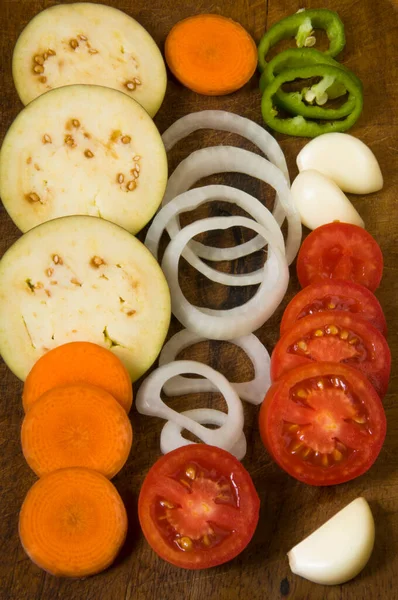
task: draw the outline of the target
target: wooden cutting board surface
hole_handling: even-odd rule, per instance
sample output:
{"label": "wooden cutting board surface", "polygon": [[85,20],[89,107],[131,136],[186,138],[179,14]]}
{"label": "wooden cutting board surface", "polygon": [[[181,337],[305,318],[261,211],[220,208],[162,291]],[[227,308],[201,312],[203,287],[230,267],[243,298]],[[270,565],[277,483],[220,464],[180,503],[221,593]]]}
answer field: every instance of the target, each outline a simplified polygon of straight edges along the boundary
{"label": "wooden cutting board surface", "polygon": [[[398,315],[397,241],[398,143],[397,81],[398,4],[396,0],[305,0],[217,0],[149,0],[108,2],[136,18],[153,36],[162,49],[167,33],[178,20],[194,14],[208,12],[219,13],[239,21],[258,41],[267,27],[302,7],[337,9],[345,25],[347,45],[340,59],[360,76],[364,84],[365,105],[362,116],[351,132],[371,147],[380,163],[386,181],[383,190],[371,196],[355,197],[354,202],[365,221],[367,229],[378,240],[384,255],[384,277],[377,294],[387,317],[393,366],[389,391],[384,401],[388,422],[387,438],[379,459],[367,475],[346,484],[324,489],[306,486],[289,477],[273,463],[261,443],[257,423],[258,407],[245,406],[245,429],[249,448],[244,463],[251,475],[261,499],[260,521],[252,542],[240,556],[228,564],[207,571],[191,572],[178,569],[159,559],[143,539],[137,519],[137,497],[146,472],[159,456],[159,435],[162,425],[159,420],[138,415],[133,407],[131,414],[135,437],[131,455],[125,467],[114,481],[126,505],[130,522],[127,542],[115,564],[106,572],[86,580],[64,580],[47,574],[31,563],[20,546],[18,535],[18,514],[22,502],[35,477],[23,459],[19,435],[23,415],[20,383],[2,363],[0,380],[0,600],[232,600],[243,598],[254,600],[394,600],[398,599],[398,380],[396,367]],[[369,500],[376,522],[376,540],[374,552],[366,569],[353,581],[342,586],[326,587],[314,584],[291,574],[285,552],[359,494]],[[2,140],[9,126],[22,107],[14,88],[11,71],[12,51],[19,34],[34,14],[55,3],[47,0],[0,0],[0,65],[1,69],[0,134]],[[215,98],[196,95],[178,84],[170,76],[165,102],[155,119],[161,133],[178,118],[190,112],[210,108],[232,111],[261,123],[259,81],[256,74],[245,88],[231,96]],[[213,307],[231,307],[248,299],[252,291],[240,288],[226,288],[210,283],[183,264],[181,277],[184,291],[191,301]],[[251,367],[243,353],[227,343],[203,343],[185,352],[183,357],[204,359],[236,382],[251,376]],[[236,144],[251,149],[250,145],[233,135],[207,131],[192,135],[170,155],[170,170],[190,152],[201,147],[221,143]],[[270,352],[276,342],[283,309],[299,288],[293,266],[288,294],[276,314],[257,334]],[[265,188],[246,176],[209,177],[212,182],[221,181],[236,185],[265,200]],[[0,225],[1,256],[20,234],[1,206]],[[222,400],[216,395],[207,394],[203,397],[180,398],[173,403],[177,409],[205,406],[222,406]],[[279,136],[293,179],[296,175],[295,156],[306,141]],[[255,267],[257,258],[220,266],[238,272]],[[240,234],[223,243],[240,243]],[[170,335],[181,327],[173,319]]]}

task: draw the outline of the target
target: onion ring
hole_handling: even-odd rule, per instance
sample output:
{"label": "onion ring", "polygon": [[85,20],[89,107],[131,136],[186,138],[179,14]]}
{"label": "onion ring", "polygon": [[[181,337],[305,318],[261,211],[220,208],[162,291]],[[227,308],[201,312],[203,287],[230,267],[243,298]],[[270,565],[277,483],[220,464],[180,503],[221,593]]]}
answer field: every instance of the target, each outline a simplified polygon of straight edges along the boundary
{"label": "onion ring", "polygon": [[[268,159],[272,163],[282,171],[288,185],[290,185],[290,180],[286,160],[282,150],[276,139],[266,130],[261,126],[246,118],[230,112],[217,110],[210,110],[206,111],[201,111],[189,114],[181,118],[175,122],[161,135],[167,153],[178,142],[192,133],[200,129],[211,129],[235,133],[245,138],[250,141],[259,148]],[[284,219],[284,212],[277,195],[274,211],[274,216],[280,225]],[[201,254],[196,254],[204,258],[208,258]],[[217,258],[212,260],[222,260]]]}
{"label": "onion ring", "polygon": [[[181,447],[190,445],[196,443],[186,439],[181,435],[182,427],[172,421],[168,421],[163,427],[160,438],[160,450],[164,454]],[[227,417],[226,413],[213,409],[195,409],[182,412],[181,414],[203,425],[208,424],[221,426],[225,424]],[[242,430],[239,440],[231,447],[227,450],[239,460],[243,460],[247,449],[246,438]]]}
{"label": "onion ring", "polygon": [[[265,347],[253,333],[249,335],[230,340],[231,343],[241,348],[250,359],[253,365],[255,374],[254,378],[250,381],[239,383],[230,383],[241,399],[256,405],[261,404],[271,384],[270,375],[270,357]],[[177,396],[191,393],[208,392],[216,391],[216,388],[209,379],[195,378],[195,379],[176,376],[165,383],[163,390],[167,396]],[[206,340],[207,339],[185,329],[176,334],[164,345],[159,357],[159,366],[173,362],[181,350]]]}
{"label": "onion ring", "polygon": [[[181,194],[172,200],[157,213],[146,235],[145,244],[152,254],[158,259],[158,249],[161,236],[172,218],[181,213],[195,208],[208,201],[223,200],[238,205],[247,212],[268,231],[267,239],[272,239],[274,246],[278,246],[280,250],[284,253],[284,241],[282,233],[275,219],[268,209],[252,196],[238,189],[223,185],[211,185],[189,190]],[[208,278],[224,285],[233,285],[238,286],[258,284],[263,280],[263,268],[249,274],[241,274],[223,273],[212,268],[202,261],[187,245],[182,254],[189,264]],[[246,244],[248,254],[260,249],[265,245],[261,235],[252,240],[236,247],[241,250]],[[229,260],[223,253],[224,248],[217,248],[220,252],[221,260]],[[253,244],[256,240],[261,242]],[[227,251],[232,249],[227,247]]]}
{"label": "onion ring", "polygon": [[[300,216],[293,202],[290,190],[284,175],[279,168],[257,154],[239,148],[227,146],[217,146],[195,151],[179,164],[169,179],[163,201],[163,205],[167,204],[178,195],[192,187],[199,179],[213,174],[227,172],[236,172],[245,173],[266,182],[277,191],[280,203],[288,220],[288,232],[286,244],[286,255],[289,265],[293,261],[298,251],[301,242],[302,230]],[[167,229],[172,238],[177,234],[180,228],[177,217],[169,221]],[[208,258],[203,254],[205,246],[197,242],[192,241],[190,246],[198,256]],[[234,251],[236,257],[236,249]]]}
{"label": "onion ring", "polygon": [[162,263],[162,268],[170,288],[172,304],[172,312],[185,327],[201,336],[211,339],[229,340],[249,334],[261,327],[274,312],[282,300],[287,288],[289,276],[289,272],[286,260],[278,248],[274,248],[269,244],[267,260],[263,268],[263,279],[255,295],[243,305],[229,310],[216,310],[202,309],[193,305],[186,299],[181,290],[178,279],[178,265],[180,257],[185,246],[192,237],[204,231],[240,226],[247,227],[255,231],[266,239],[267,231],[259,224],[252,220],[242,217],[216,217],[197,221],[185,227],[170,242],[166,249]]}
{"label": "onion ring", "polygon": [[[207,365],[193,361],[174,361],[155,370],[144,380],[139,389],[135,403],[138,411],[142,414],[150,415],[173,421],[183,428],[188,430],[206,443],[226,449],[232,447],[240,438],[244,422],[242,403],[237,393],[224,376]],[[228,411],[225,422],[218,430],[211,430],[184,415],[179,413],[167,406],[160,396],[162,387],[167,380],[183,373],[193,373],[210,379],[222,394],[228,406]]]}

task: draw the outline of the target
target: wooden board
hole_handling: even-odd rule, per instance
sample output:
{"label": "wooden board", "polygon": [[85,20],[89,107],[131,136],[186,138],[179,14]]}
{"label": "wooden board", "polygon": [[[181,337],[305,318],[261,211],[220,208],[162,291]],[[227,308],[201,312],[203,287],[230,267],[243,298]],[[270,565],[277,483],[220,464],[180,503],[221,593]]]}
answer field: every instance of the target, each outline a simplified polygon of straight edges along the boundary
{"label": "wooden board", "polygon": [[[398,380],[395,362],[389,392],[384,401],[388,422],[387,438],[379,459],[369,473],[355,481],[336,487],[322,489],[306,486],[289,477],[271,461],[260,440],[257,423],[258,407],[245,406],[248,452],[244,462],[251,474],[261,499],[261,513],[258,528],[249,547],[235,561],[209,571],[191,572],[177,569],[157,558],[142,537],[137,519],[137,499],[141,484],[149,468],[159,456],[159,434],[162,424],[159,420],[140,416],[133,408],[131,415],[135,436],[133,450],[126,466],[114,481],[126,504],[130,523],[128,539],[115,565],[106,572],[88,580],[61,580],[48,575],[32,564],[21,548],[18,537],[18,512],[24,497],[35,478],[23,459],[19,440],[22,417],[21,384],[3,364],[0,379],[0,600],[231,600],[242,598],[273,600],[284,598],[299,600],[394,600],[398,598],[397,576],[398,572],[398,407],[396,399]],[[364,84],[365,104],[363,114],[352,132],[370,146],[379,160],[386,181],[382,192],[366,197],[355,197],[355,204],[365,221],[368,230],[376,237],[384,252],[385,268],[383,282],[377,294],[384,308],[390,332],[389,340],[394,358],[398,350],[396,331],[398,326],[397,229],[398,141],[397,85],[398,77],[397,54],[398,18],[396,0],[326,0],[322,2],[294,0],[200,0],[136,0],[132,2],[118,0],[111,3],[138,19],[154,37],[161,47],[171,26],[180,19],[201,12],[220,13],[241,22],[258,41],[267,26],[302,7],[336,8],[345,24],[347,40],[342,61],[360,76]],[[376,522],[377,532],[375,550],[365,571],[351,583],[329,588],[312,584],[291,574],[285,552],[359,494],[369,499]],[[19,33],[34,15],[54,2],[46,0],[1,0],[0,70],[2,75],[0,135],[1,139],[21,107],[13,85],[11,70],[12,51]],[[243,90],[227,97],[214,98],[200,96],[185,90],[170,77],[165,102],[156,119],[161,133],[176,119],[192,111],[211,108],[230,110],[261,123],[260,99],[257,74]],[[242,289],[227,289],[211,284],[184,265],[183,272],[184,290],[190,300],[216,307],[227,307],[244,301],[250,292]],[[235,381],[250,376],[250,368],[243,354],[227,344],[202,344],[183,355],[205,359]],[[171,168],[192,150],[219,142],[251,146],[230,135],[211,132],[193,135],[171,154]],[[289,293],[274,317],[257,334],[270,351],[278,337],[278,327],[283,309],[299,287],[292,267]],[[1,255],[20,234],[1,207],[0,228]],[[294,138],[280,137],[293,178],[296,174],[295,157],[305,141]],[[236,184],[264,200],[264,190],[259,183],[243,176],[211,178]],[[176,408],[199,406],[198,397],[175,401]],[[216,396],[206,395],[200,405],[219,405],[220,399]],[[249,266],[247,261],[240,261],[232,266],[238,273]],[[176,331],[180,326],[173,321],[171,331]]]}

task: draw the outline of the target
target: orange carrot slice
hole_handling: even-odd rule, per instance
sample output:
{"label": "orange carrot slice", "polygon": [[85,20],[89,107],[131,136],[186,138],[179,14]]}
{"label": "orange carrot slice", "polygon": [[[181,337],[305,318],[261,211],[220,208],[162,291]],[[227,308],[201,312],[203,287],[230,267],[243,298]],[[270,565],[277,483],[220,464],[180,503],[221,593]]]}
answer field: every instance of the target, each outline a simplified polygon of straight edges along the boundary
{"label": "orange carrot slice", "polygon": [[81,383],[91,384],[102,388],[110,393],[128,413],[132,403],[132,382],[125,367],[118,357],[114,355],[111,351],[96,344],[88,342],[71,342],[52,349],[40,358],[34,365],[25,382],[22,399],[25,411],[29,410],[32,405],[43,393],[57,386]]}
{"label": "orange carrot slice", "polygon": [[22,505],[19,521],[19,533],[22,545],[33,562],[53,575],[71,577],[83,577],[97,573],[105,569],[113,562],[125,539],[127,531],[127,517],[124,505],[116,489],[111,482],[98,472],[82,468],[70,468],[53,472],[38,480],[29,491]]}
{"label": "orange carrot slice", "polygon": [[242,87],[252,76],[257,66],[257,50],[255,42],[244,28],[238,23],[230,19],[214,14],[201,14],[183,20],[176,24],[169,33],[165,45],[165,55],[168,66],[177,79],[187,87],[196,92],[206,95],[224,95],[235,91]]}
{"label": "orange carrot slice", "polygon": [[71,386],[57,387],[47,392],[35,402],[23,421],[21,435],[22,449],[26,460],[31,468],[39,477],[58,469],[69,467],[86,467],[100,472],[110,479],[122,468],[128,457],[132,443],[132,428],[126,412],[108,392],[97,387],[81,384]]}

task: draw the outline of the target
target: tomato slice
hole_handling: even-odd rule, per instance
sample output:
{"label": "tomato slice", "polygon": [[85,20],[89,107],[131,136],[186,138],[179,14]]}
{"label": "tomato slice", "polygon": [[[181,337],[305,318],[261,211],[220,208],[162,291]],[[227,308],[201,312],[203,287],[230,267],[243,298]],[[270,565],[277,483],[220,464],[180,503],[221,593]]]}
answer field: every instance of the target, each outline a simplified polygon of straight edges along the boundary
{"label": "tomato slice", "polygon": [[291,301],[286,308],[281,321],[280,330],[281,335],[291,328],[295,322],[311,314],[332,310],[346,311],[364,318],[385,335],[387,331],[386,321],[380,304],[374,294],[363,286],[347,281],[335,279],[309,285],[299,292]]}
{"label": "tomato slice", "polygon": [[358,316],[342,311],[333,310],[318,313],[304,317],[295,323],[280,339],[274,349],[271,359],[271,380],[277,380],[285,372],[300,365],[306,364],[313,361],[326,362],[343,362],[363,372],[367,377],[382,398],[387,390],[391,366],[391,354],[384,336],[367,321]]}
{"label": "tomato slice", "polygon": [[324,280],[337,279],[349,280],[364,286],[373,291],[379,286],[382,277],[383,265],[383,258],[381,250],[374,238],[361,227],[345,223],[336,222],[317,227],[304,241],[299,252],[297,260],[297,274],[301,287]]}
{"label": "tomato slice", "polygon": [[139,498],[138,509],[141,527],[148,542],[156,553],[165,560],[177,566],[188,569],[203,569],[224,563],[235,557],[248,545],[258,524],[260,501],[250,476],[240,462],[228,452],[215,447],[202,444],[193,444],[176,449],[160,458],[149,471],[142,486]]}
{"label": "tomato slice", "polygon": [[259,418],[260,432],[264,444],[271,455],[281,468],[300,481],[317,486],[332,485],[348,481],[366,472],[375,461],[382,447],[386,433],[386,418],[381,401],[371,384],[361,372],[340,363],[311,363],[294,369],[288,372],[270,388],[262,405]]}

